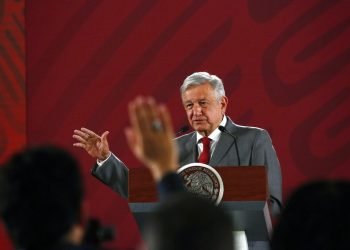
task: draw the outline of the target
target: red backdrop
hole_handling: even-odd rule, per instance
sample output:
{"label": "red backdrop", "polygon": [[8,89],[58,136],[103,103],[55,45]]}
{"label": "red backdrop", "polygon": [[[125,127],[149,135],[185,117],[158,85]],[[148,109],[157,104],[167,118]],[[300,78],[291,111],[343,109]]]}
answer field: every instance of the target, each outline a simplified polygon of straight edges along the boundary
{"label": "red backdrop", "polygon": [[[23,16],[24,5],[24,1],[9,1],[0,0],[0,164],[14,152],[23,147],[26,143],[26,113],[25,58],[25,51],[24,14]],[[5,250],[10,249],[10,243],[0,220],[0,248]]]}
{"label": "red backdrop", "polygon": [[[1,2],[0,11],[1,24],[0,71],[1,105],[0,160],[4,159],[16,149],[24,144],[56,143],[71,151],[81,162],[87,188],[87,197],[92,215],[97,216],[106,224],[116,224],[118,228],[117,239],[111,245],[123,249],[132,248],[140,238],[126,202],[91,176],[89,172],[94,160],[78,149],[72,147],[72,134],[74,129],[84,126],[101,133],[105,130],[111,131],[109,138],[112,150],[130,167],[139,167],[140,163],[134,158],[126,145],[123,130],[127,124],[127,103],[137,95],[152,95],[168,105],[172,113],[175,128],[180,128],[187,121],[179,98],[179,87],[186,76],[196,71],[207,71],[223,79],[229,101],[228,115],[239,124],[263,127],[269,131],[280,160],[283,174],[283,188],[285,196],[300,183],[316,178],[349,178],[350,148],[349,76],[350,46],[350,1],[329,1],[245,0],[236,1],[224,0],[162,1],[158,0],[136,1],[93,0],[57,1],[35,0],[27,1],[23,16],[23,1],[6,0]],[[26,79],[24,82],[24,29],[26,36]]]}

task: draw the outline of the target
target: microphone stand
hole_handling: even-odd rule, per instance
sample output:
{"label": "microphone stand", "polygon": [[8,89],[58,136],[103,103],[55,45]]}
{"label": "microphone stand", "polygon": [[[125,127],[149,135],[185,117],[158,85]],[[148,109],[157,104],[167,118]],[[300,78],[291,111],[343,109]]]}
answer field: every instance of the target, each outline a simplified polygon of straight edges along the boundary
{"label": "microphone stand", "polygon": [[229,135],[234,139],[235,148],[238,161],[238,166],[242,165],[241,164],[239,152],[237,142],[237,137],[231,133],[223,126],[220,126],[218,127],[220,131]]}

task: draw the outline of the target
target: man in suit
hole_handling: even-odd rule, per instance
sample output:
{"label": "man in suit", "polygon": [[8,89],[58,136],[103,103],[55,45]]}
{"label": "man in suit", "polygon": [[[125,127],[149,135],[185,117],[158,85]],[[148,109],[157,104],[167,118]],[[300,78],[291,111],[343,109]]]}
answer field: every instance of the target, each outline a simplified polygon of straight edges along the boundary
{"label": "man in suit", "polygon": [[[237,166],[264,165],[267,170],[268,184],[269,192],[271,196],[271,210],[273,214],[279,213],[282,197],[282,185],[280,165],[275,151],[272,145],[271,138],[266,130],[254,127],[240,126],[236,124],[228,117],[225,114],[228,103],[228,99],[225,95],[224,87],[221,79],[206,72],[196,72],[186,78],[180,88],[182,102],[188,118],[189,123],[194,131],[177,138],[175,140],[178,146],[179,154],[179,166],[199,161],[203,162],[203,158],[201,156],[202,152],[210,151],[204,159],[204,162],[212,166]],[[122,197],[127,198],[128,182],[128,170],[125,164],[112,153],[110,152],[107,139],[108,131],[106,131],[100,136],[92,131],[82,127],[80,130],[75,130],[73,136],[78,142],[73,145],[84,148],[89,154],[97,159],[97,163],[92,170],[92,174],[121,195]],[[155,120],[153,127],[155,130],[162,129],[160,121]]]}
{"label": "man in suit", "polygon": [[[235,238],[232,233],[234,223],[228,213],[221,207],[214,204],[209,200],[192,194],[186,191],[181,178],[177,173],[178,166],[178,151],[174,139],[174,134],[172,126],[170,114],[164,105],[157,104],[152,97],[139,97],[129,103],[129,112],[130,126],[125,129],[128,145],[133,153],[145,166],[149,168],[151,174],[157,185],[160,201],[155,208],[144,221],[142,229],[142,233],[145,245],[141,245],[140,249],[159,250],[165,249],[170,250],[231,250],[235,249],[233,243]],[[155,120],[157,123],[158,129],[153,128]]]}

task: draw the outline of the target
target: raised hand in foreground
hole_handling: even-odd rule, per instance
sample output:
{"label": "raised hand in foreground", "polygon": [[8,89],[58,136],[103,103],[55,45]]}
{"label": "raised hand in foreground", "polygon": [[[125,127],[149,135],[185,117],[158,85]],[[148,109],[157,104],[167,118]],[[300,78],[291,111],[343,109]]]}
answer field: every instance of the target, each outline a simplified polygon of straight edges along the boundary
{"label": "raised hand in foreground", "polygon": [[170,115],[167,109],[164,105],[157,104],[153,98],[149,97],[137,97],[135,100],[129,103],[129,112],[130,126],[125,129],[126,138],[130,148],[136,157],[149,168],[153,176],[156,181],[160,180],[164,175],[170,172],[175,172],[178,168],[178,154],[177,149],[173,140],[174,134],[172,125]]}

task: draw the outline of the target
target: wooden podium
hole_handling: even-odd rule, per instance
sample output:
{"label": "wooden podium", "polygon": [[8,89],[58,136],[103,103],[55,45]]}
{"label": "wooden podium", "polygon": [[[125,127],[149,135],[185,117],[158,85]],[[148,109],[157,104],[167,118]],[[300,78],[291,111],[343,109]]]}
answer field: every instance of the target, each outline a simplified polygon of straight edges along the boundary
{"label": "wooden podium", "polygon": [[[215,167],[221,177],[224,184],[224,191],[223,198],[220,205],[229,212],[233,220],[234,227],[234,231],[245,231],[248,241],[268,241],[272,231],[272,227],[271,218],[268,205],[268,191],[266,177],[266,171],[264,166],[251,166],[235,167]],[[130,208],[134,215],[141,230],[144,218],[149,213],[153,211],[158,201],[158,197],[155,185],[148,169],[144,168],[129,169],[129,196],[128,200]]]}

